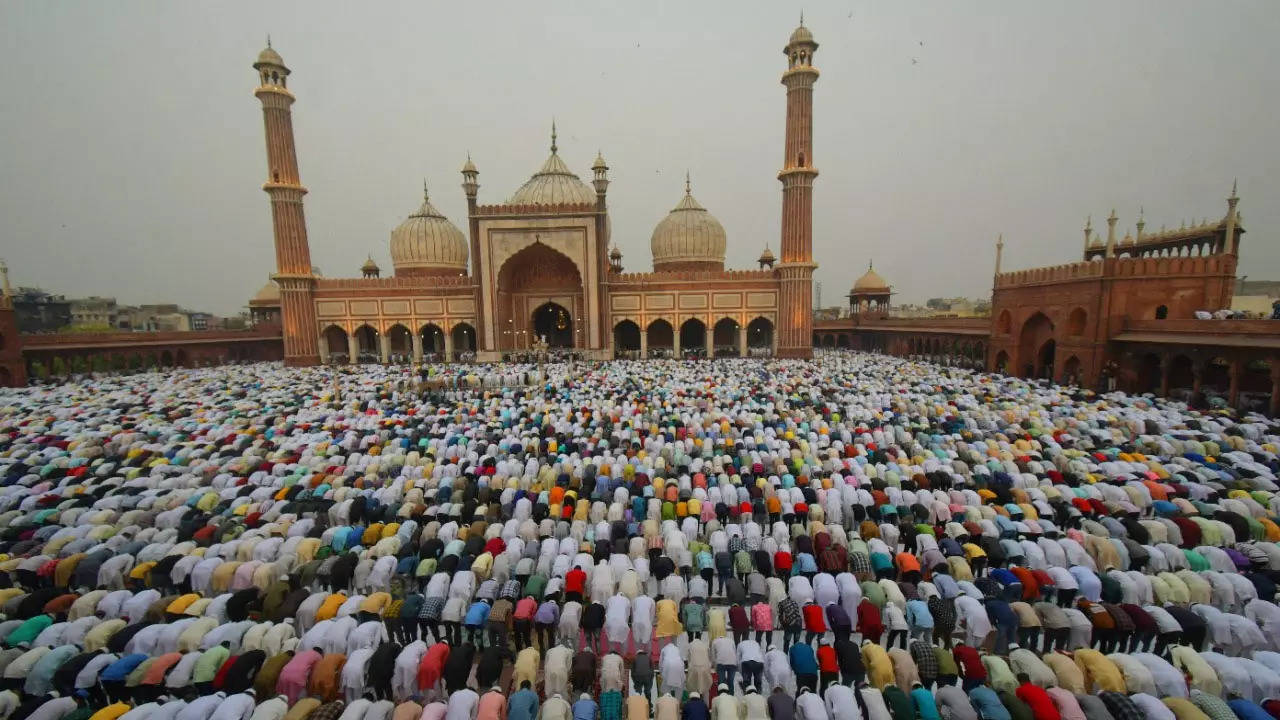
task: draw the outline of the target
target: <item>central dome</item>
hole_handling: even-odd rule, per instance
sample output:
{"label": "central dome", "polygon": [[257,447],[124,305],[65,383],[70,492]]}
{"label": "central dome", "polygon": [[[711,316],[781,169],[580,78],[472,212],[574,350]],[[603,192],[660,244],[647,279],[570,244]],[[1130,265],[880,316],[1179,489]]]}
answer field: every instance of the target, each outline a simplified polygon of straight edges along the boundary
{"label": "central dome", "polygon": [[708,270],[723,271],[727,241],[726,233],[721,223],[692,197],[688,179],[686,179],[686,192],[684,197],[654,229],[651,239],[651,249],[655,271]]}
{"label": "central dome", "polygon": [[431,205],[424,184],[424,198],[421,207],[391,232],[390,249],[395,274],[399,276],[454,275],[465,274],[467,267],[468,248],[466,239],[462,232]]}
{"label": "central dome", "polygon": [[515,192],[508,201],[508,204],[554,205],[559,204],[587,204],[594,205],[597,201],[596,192],[571,171],[559,157],[557,153],[555,128],[553,123],[552,134],[551,154],[540,170]]}

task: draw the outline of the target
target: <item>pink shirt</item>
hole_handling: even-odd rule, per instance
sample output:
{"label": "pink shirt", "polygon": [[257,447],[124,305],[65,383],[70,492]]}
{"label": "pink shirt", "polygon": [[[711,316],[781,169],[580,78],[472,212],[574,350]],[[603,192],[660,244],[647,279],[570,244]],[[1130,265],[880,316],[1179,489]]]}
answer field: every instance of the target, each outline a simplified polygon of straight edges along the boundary
{"label": "pink shirt", "polygon": [[752,606],[751,611],[752,621],[754,629],[758,631],[768,632],[774,629],[772,610],[769,604],[763,602],[759,602]]}
{"label": "pink shirt", "polygon": [[425,706],[419,720],[442,720],[446,717],[447,705],[441,702],[434,702]]}
{"label": "pink shirt", "polygon": [[507,713],[507,701],[506,697],[503,693],[496,691],[490,691],[481,696],[477,708],[476,720],[504,720]]}
{"label": "pink shirt", "polygon": [[1046,688],[1046,692],[1051,698],[1058,710],[1062,720],[1087,720],[1074,695],[1063,688],[1055,687]]}

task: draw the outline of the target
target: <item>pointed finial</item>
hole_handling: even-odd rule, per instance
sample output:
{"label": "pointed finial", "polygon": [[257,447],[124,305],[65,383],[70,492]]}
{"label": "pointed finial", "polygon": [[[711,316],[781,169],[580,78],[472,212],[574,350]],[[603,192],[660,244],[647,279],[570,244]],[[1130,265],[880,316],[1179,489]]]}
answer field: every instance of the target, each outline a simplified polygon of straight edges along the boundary
{"label": "pointed finial", "polygon": [[1237,179],[1233,179],[1233,183],[1231,197],[1236,199],[1237,195]]}
{"label": "pointed finial", "polygon": [[1144,208],[1141,204],[1140,206],[1139,217],[1139,222],[1144,222]]}
{"label": "pointed finial", "polygon": [[1092,230],[1091,217],[1091,213],[1087,218],[1085,229],[1086,234]]}
{"label": "pointed finial", "polygon": [[804,27],[804,14],[802,9],[800,12],[800,26]]}
{"label": "pointed finial", "polygon": [[1113,221],[1117,219],[1116,212],[1115,214],[1115,209],[1113,208],[1108,218],[1109,221]]}
{"label": "pointed finial", "polygon": [[557,138],[556,127],[554,117],[552,121],[551,132],[551,151],[553,154],[557,152]]}
{"label": "pointed finial", "polygon": [[868,265],[868,269],[869,271],[873,270],[873,259],[869,259]]}
{"label": "pointed finial", "polygon": [[424,176],[423,182],[424,202],[429,201],[429,195],[427,181]]}
{"label": "pointed finial", "polygon": [[272,47],[270,34],[268,33],[266,38],[267,48],[269,49]]}
{"label": "pointed finial", "polygon": [[690,174],[688,170],[686,170],[686,181],[685,185],[686,195],[691,195],[691,189]]}
{"label": "pointed finial", "polygon": [[997,245],[1002,246],[1003,246],[1003,237],[1002,233],[999,233],[998,236]]}

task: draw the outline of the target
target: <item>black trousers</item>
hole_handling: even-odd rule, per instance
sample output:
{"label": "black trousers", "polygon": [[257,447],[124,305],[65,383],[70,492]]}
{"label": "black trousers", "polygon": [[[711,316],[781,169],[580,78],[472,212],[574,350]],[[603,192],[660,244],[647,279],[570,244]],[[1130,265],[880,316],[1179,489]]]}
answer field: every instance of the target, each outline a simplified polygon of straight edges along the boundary
{"label": "black trousers", "polygon": [[903,649],[907,649],[908,645],[908,631],[904,629],[891,629],[888,633],[885,648],[888,649],[894,647],[897,638],[901,637]]}
{"label": "black trousers", "polygon": [[744,690],[748,687],[754,687],[762,693],[764,692],[763,683],[763,663],[756,661],[741,662],[742,686]]}
{"label": "black trousers", "polygon": [[1070,632],[1070,628],[1043,628],[1044,640],[1043,646],[1045,654],[1055,649],[1061,650],[1065,650],[1069,639]]}
{"label": "black trousers", "polygon": [[1154,653],[1162,656],[1170,645],[1182,643],[1183,637],[1183,633],[1180,631],[1171,631],[1158,634],[1155,642]]}
{"label": "black trousers", "polygon": [[532,645],[532,622],[529,620],[514,620],[513,627],[514,640],[517,651],[523,649]]}
{"label": "black trousers", "polygon": [[1061,589],[1056,591],[1055,595],[1055,599],[1058,606],[1064,608],[1070,607],[1072,604],[1078,591],[1074,589]]}

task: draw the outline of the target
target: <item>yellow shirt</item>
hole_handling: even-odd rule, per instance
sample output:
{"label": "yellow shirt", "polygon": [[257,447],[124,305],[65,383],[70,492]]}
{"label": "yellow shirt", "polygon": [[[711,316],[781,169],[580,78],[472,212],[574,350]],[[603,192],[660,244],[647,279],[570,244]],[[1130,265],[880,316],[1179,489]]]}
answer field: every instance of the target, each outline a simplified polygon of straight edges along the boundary
{"label": "yellow shirt", "polygon": [[115,720],[133,708],[127,703],[118,702],[107,706],[98,711],[91,716],[89,720]]}
{"label": "yellow shirt", "polygon": [[1082,648],[1075,651],[1074,657],[1084,676],[1086,690],[1091,691],[1096,685],[1097,691],[1113,691],[1125,694],[1126,688],[1122,673],[1114,663],[1099,651],[1087,648]]}
{"label": "yellow shirt", "polygon": [[862,646],[862,653],[865,666],[868,672],[868,679],[871,685],[881,690],[886,686],[896,681],[892,662],[887,652],[879,644],[872,643]]}

